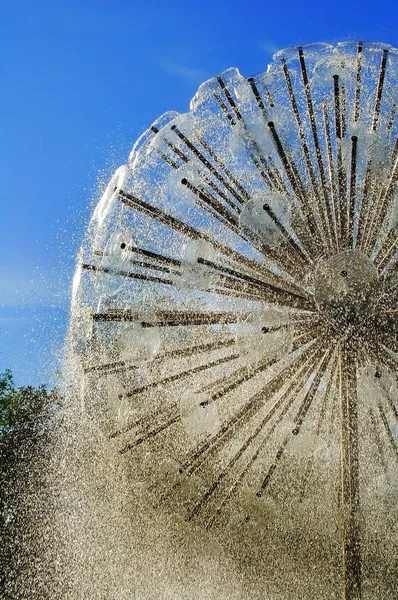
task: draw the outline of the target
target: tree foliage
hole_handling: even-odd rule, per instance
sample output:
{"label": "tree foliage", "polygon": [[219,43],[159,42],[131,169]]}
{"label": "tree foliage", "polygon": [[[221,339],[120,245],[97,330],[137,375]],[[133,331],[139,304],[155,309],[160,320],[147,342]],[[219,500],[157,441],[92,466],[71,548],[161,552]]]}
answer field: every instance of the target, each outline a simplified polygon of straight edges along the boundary
{"label": "tree foliage", "polygon": [[38,541],[38,524],[45,519],[45,479],[51,453],[51,439],[59,417],[60,395],[57,390],[49,390],[45,385],[16,387],[11,371],[7,369],[0,376],[0,600],[11,600],[25,598],[48,598],[41,590],[37,595],[21,594],[21,589],[27,589],[29,578],[34,567],[34,558]]}
{"label": "tree foliage", "polygon": [[56,390],[48,390],[44,384],[37,387],[30,386],[16,387],[10,370],[6,369],[0,376],[0,436],[3,437],[36,426],[39,420],[48,415],[58,402],[59,396]]}

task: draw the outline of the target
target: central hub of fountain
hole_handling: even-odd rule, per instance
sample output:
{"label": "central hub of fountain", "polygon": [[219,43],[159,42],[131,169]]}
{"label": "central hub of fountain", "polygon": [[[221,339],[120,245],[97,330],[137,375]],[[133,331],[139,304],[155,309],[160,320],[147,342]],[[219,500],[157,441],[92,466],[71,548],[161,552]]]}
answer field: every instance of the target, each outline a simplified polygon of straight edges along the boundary
{"label": "central hub of fountain", "polygon": [[316,302],[320,311],[334,330],[342,335],[349,334],[359,338],[362,332],[369,331],[368,326],[373,314],[375,285],[377,280],[377,270],[370,258],[359,250],[347,250],[319,262],[316,269],[314,283],[314,293]]}

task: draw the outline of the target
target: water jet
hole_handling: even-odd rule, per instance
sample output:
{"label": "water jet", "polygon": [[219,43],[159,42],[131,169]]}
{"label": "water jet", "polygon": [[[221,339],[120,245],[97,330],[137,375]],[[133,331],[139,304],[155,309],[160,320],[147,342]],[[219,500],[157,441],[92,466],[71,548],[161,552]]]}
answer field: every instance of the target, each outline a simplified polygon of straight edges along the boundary
{"label": "water jet", "polygon": [[151,510],[164,511],[197,535],[213,535],[234,559],[243,579],[256,572],[248,597],[257,597],[294,598],[394,599],[396,592],[397,509],[396,482],[398,465],[397,314],[397,228],[398,136],[397,110],[398,50],[383,44],[344,42],[291,48],[278,52],[266,71],[248,79],[232,68],[201,85],[186,114],[166,113],[143,134],[134,147],[127,164],[117,170],[94,211],[79,257],[75,276],[69,342],[69,362],[84,415],[98,428],[98,439],[129,472],[130,493]]}

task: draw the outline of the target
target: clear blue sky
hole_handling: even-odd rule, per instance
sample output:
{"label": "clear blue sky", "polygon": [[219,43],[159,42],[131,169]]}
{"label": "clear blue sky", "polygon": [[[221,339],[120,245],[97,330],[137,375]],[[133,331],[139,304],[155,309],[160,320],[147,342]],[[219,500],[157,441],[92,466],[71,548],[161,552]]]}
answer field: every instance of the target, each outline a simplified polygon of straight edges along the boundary
{"label": "clear blue sky", "polygon": [[13,370],[17,384],[52,382],[67,326],[70,284],[77,251],[99,189],[117,165],[125,162],[133,142],[156,118],[169,109],[185,111],[200,82],[231,66],[237,66],[245,76],[264,70],[274,51],[293,44],[320,41],[336,42],[341,39],[363,39],[388,42],[398,46],[398,6],[395,2],[355,1],[336,1],[200,0],[2,0],[0,14],[0,119],[1,123],[0,316],[0,372],[8,367]]}

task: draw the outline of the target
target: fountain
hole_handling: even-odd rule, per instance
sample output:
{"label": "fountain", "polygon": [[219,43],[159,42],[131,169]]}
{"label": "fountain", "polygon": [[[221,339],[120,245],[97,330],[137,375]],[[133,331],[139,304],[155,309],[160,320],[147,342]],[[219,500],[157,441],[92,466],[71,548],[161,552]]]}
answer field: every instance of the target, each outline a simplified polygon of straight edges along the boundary
{"label": "fountain", "polygon": [[[109,469],[124,471],[123,498],[133,498],[140,510],[126,517],[133,529],[144,513],[156,532],[157,519],[164,519],[186,539],[207,540],[194,551],[198,562],[216,545],[219,550],[217,572],[223,560],[237,598],[343,598],[347,600],[395,598],[398,581],[397,555],[398,393],[397,385],[398,129],[398,50],[384,44],[346,42],[295,47],[278,52],[266,71],[248,79],[232,68],[201,85],[186,114],[165,113],[136,142],[127,164],[116,170],[94,212],[78,260],[74,279],[69,348],[70,375],[84,422],[95,430],[95,453],[106,453]],[[203,597],[188,588],[168,597]],[[213,597],[236,597],[221,587]],[[238,579],[247,583],[247,592],[237,592]],[[153,597],[163,597],[152,580]]]}

